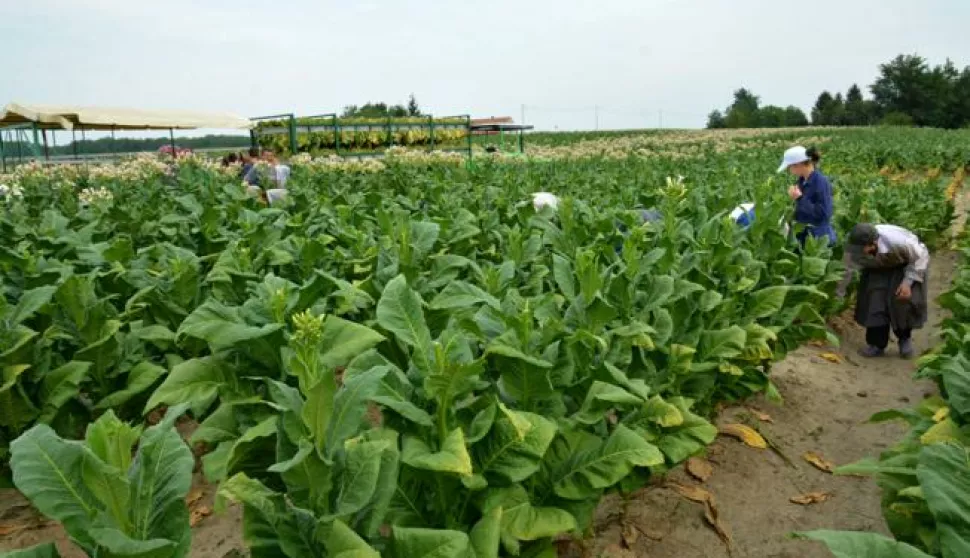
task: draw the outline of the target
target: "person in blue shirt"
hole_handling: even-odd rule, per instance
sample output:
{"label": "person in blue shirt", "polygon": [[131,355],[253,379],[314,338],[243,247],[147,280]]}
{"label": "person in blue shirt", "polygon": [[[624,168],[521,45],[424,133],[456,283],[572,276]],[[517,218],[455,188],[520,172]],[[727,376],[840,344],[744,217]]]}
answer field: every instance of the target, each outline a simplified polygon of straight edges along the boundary
{"label": "person in blue shirt", "polygon": [[787,150],[784,154],[782,163],[778,170],[779,174],[787,170],[797,178],[797,183],[789,188],[788,194],[795,203],[795,222],[805,225],[804,230],[798,233],[797,239],[803,246],[809,234],[815,238],[827,237],[831,246],[836,242],[836,233],[831,223],[834,213],[832,186],[827,177],[818,170],[820,155],[817,149],[796,146]]}

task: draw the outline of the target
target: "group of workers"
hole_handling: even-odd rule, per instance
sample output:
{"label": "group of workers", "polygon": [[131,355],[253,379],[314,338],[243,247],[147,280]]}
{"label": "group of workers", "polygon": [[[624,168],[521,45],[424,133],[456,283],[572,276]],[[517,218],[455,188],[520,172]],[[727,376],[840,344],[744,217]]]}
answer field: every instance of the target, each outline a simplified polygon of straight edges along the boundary
{"label": "group of workers", "polygon": [[[292,171],[289,166],[281,163],[273,151],[267,150],[261,151],[255,147],[240,154],[232,153],[223,158],[223,165],[227,167],[241,162],[239,177],[246,188],[248,194],[259,199],[261,203],[267,203],[272,205],[285,199],[287,193],[286,184]],[[269,171],[266,176],[261,175],[259,163],[263,164]]]}
{"label": "group of workers", "polygon": [[[877,357],[885,355],[891,332],[897,337],[900,357],[909,358],[915,354],[911,333],[925,324],[927,316],[927,276],[930,258],[928,249],[914,233],[896,225],[858,223],[848,235],[845,252],[845,274],[837,289],[837,295],[843,298],[856,270],[861,272],[854,317],[858,324],[866,328],[866,345],[859,353],[866,357]],[[830,181],[819,169],[820,155],[817,149],[795,146],[785,151],[778,173],[788,171],[796,180],[787,192],[794,204],[794,221],[804,227],[795,237],[802,247],[809,236],[827,239],[830,246],[837,242],[837,235],[831,221],[834,214],[833,191]],[[755,218],[755,203],[745,203],[736,207],[729,217],[744,229],[750,227]],[[557,210],[559,199],[552,192],[533,193],[533,206],[537,212],[547,207]],[[661,220],[662,214],[655,209],[639,210],[643,223]],[[787,223],[783,223],[787,235]]]}

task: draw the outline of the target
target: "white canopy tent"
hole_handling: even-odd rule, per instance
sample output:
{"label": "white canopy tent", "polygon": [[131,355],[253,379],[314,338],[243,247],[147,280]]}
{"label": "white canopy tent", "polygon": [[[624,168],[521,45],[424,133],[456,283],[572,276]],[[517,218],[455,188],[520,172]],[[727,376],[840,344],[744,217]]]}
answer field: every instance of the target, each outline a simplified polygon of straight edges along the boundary
{"label": "white canopy tent", "polygon": [[0,114],[0,127],[22,124],[34,124],[41,129],[58,129],[71,130],[78,128],[89,130],[161,130],[206,128],[221,129],[250,130],[254,125],[249,119],[229,113],[210,113],[204,112],[73,106],[9,103]]}
{"label": "white canopy tent", "polygon": [[[35,157],[50,160],[47,142],[48,130],[53,135],[57,129],[73,132],[79,129],[83,140],[85,132],[111,132],[112,139],[116,131],[168,130],[171,138],[171,148],[173,157],[176,153],[174,130],[213,129],[253,131],[255,125],[250,119],[229,113],[162,110],[14,103],[9,103],[0,113],[0,170],[6,171],[8,153],[4,151],[3,131],[8,131],[8,142],[15,133],[15,142],[19,149],[25,144]],[[75,148],[74,161],[79,156]]]}

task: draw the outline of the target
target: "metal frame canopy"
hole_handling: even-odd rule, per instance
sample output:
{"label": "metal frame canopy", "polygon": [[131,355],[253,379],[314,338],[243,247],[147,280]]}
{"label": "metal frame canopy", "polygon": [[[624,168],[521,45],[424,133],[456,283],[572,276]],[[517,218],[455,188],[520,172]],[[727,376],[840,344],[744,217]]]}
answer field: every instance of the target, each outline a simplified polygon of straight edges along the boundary
{"label": "metal frame canopy", "polygon": [[483,124],[474,124],[469,127],[470,133],[481,132],[495,132],[499,133],[502,147],[504,150],[505,132],[518,132],[519,153],[524,153],[524,137],[523,132],[527,130],[533,130],[535,126],[520,124],[498,123],[485,123]]}
{"label": "metal frame canopy", "polygon": [[4,149],[4,131],[16,143],[19,157],[23,163],[22,147],[26,144],[33,157],[50,160],[47,132],[51,131],[51,137],[56,146],[55,130],[69,130],[74,138],[74,159],[78,156],[77,143],[73,132],[80,130],[83,143],[86,131],[110,131],[112,138],[117,130],[169,130],[173,158],[177,156],[174,131],[204,128],[242,130],[253,130],[254,124],[250,119],[228,113],[161,110],[10,103],[0,113],[0,171],[7,172],[7,154]]}
{"label": "metal frame canopy", "polygon": [[87,130],[160,130],[210,128],[248,130],[253,128],[253,123],[249,119],[229,113],[212,113],[185,111],[150,110],[119,108],[45,105],[9,103],[0,114],[0,128],[13,125],[32,124],[39,129],[59,129],[72,130],[77,127]]}

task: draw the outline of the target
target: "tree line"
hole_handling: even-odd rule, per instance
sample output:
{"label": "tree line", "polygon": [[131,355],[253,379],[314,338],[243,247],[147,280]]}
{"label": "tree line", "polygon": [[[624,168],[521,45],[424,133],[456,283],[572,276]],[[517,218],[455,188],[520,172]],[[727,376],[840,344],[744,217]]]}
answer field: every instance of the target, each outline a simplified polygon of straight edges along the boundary
{"label": "tree line", "polygon": [[[941,65],[931,66],[927,60],[918,55],[899,55],[890,62],[880,65],[878,78],[868,87],[871,98],[865,98],[862,89],[855,83],[844,93],[823,91],[818,97],[811,111],[811,124],[818,126],[850,126],[891,125],[933,127],[950,129],[970,126],[970,65],[960,70],[950,59]],[[745,87],[735,91],[733,102],[724,111],[714,110],[708,116],[707,128],[799,127],[809,125],[809,117],[799,107],[791,106],[784,108],[772,105],[761,106],[759,97]]]}
{"label": "tree line", "polygon": [[[73,141],[66,144],[53,145],[48,134],[49,142],[48,151],[51,156],[102,154],[156,151],[160,148],[172,144],[169,137],[142,138],[108,137]],[[249,135],[208,135],[200,137],[176,138],[176,146],[194,150],[205,149],[244,149],[250,145]],[[18,157],[21,153],[25,157],[32,156],[35,146],[29,142],[6,141],[6,136],[2,146],[5,157]],[[39,146],[41,156],[44,156],[43,147]],[[59,136],[65,132],[58,132]]]}

